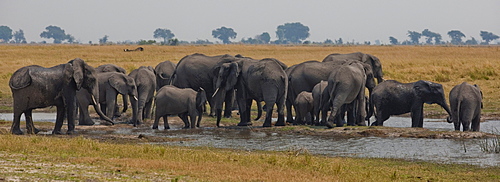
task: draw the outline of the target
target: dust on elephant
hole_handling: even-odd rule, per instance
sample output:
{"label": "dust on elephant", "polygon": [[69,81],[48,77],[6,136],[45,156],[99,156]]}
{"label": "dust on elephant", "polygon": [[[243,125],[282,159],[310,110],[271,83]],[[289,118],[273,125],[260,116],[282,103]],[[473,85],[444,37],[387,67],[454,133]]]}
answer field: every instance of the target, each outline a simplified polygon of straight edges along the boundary
{"label": "dust on elephant", "polygon": [[[27,132],[31,134],[37,133],[39,130],[34,127],[32,116],[32,110],[36,108],[42,108],[50,106],[56,106],[57,110],[56,122],[52,134],[62,134],[61,130],[65,116],[67,117],[68,127],[67,133],[71,134],[75,132],[74,112],[76,114],[76,91],[82,88],[91,93],[91,98],[99,99],[99,86],[96,80],[96,76],[94,68],[86,64],[82,59],[77,58],[65,64],[61,64],[50,68],[46,68],[35,65],[23,67],[16,71],[9,80],[9,85],[13,94],[14,104],[14,119],[11,129],[11,133],[16,134],[23,134],[20,128],[20,120],[21,114],[25,114],[26,120]],[[113,123],[110,119],[103,114],[99,106],[95,106],[95,111],[107,121]]]}
{"label": "dust on elephant", "polygon": [[155,67],[156,81],[156,91],[157,91],[162,87],[166,85],[169,85],[171,81],[171,78],[175,70],[176,66],[176,64],[171,62],[167,60],[160,63]]}
{"label": "dust on elephant", "polygon": [[451,118],[448,119],[448,122],[453,122],[454,124],[455,130],[459,131],[461,124],[463,131],[468,131],[472,128],[472,131],[480,131],[480,124],[481,110],[483,106],[482,101],[482,93],[478,85],[472,85],[464,82],[461,84],[457,85],[450,90],[449,98],[451,110]]}
{"label": "dust on elephant", "polygon": [[156,76],[154,70],[151,66],[145,67],[147,66],[142,66],[137,69],[133,70],[129,75],[130,77],[134,79],[137,90],[138,108],[137,124],[141,124],[142,120],[147,118],[151,118],[151,112],[154,95],[156,88]]}
{"label": "dust on elephant", "polygon": [[408,83],[403,83],[393,80],[388,80],[376,85],[370,98],[370,104],[374,104],[376,121],[372,125],[379,126],[383,126],[383,122],[388,119],[392,115],[399,115],[411,112],[412,122],[412,127],[423,127],[423,103],[432,104],[437,104],[444,108],[451,118],[451,113],[445,98],[443,88],[441,84],[420,80],[416,82]]}
{"label": "dust on elephant", "polygon": [[[189,88],[196,89],[203,88],[206,93],[208,102],[211,108],[210,115],[217,117],[217,125],[218,127],[222,116],[222,108],[224,102],[224,117],[231,117],[232,100],[234,93],[234,86],[237,80],[237,75],[239,72],[237,65],[233,65],[229,64],[229,67],[224,67],[222,72],[227,75],[218,74],[222,71],[220,65],[223,63],[229,63],[234,62],[236,58],[230,55],[208,56],[196,53],[197,54],[188,55],[181,59],[178,63],[172,79],[173,79],[172,85],[181,88]],[[219,89],[216,96],[216,87]]]}
{"label": "dust on elephant", "polygon": [[[165,129],[170,129],[168,122],[167,115],[177,114],[182,119],[185,125],[184,129],[185,128],[192,128],[199,127],[202,118],[203,106],[207,100],[205,91],[201,88],[198,92],[190,88],[178,88],[172,85],[168,85],[163,87],[158,90],[155,101],[156,108],[155,111],[155,120],[152,129],[158,129],[159,119],[163,117],[164,125]],[[190,120],[191,122],[188,121],[188,115]]]}
{"label": "dust on elephant", "polygon": [[294,121],[294,125],[308,123],[306,124],[311,124],[313,119],[313,110],[314,106],[313,105],[314,101],[313,96],[311,92],[303,91],[297,97],[294,102],[296,114],[296,118]]}
{"label": "dust on elephant", "polygon": [[117,95],[120,94],[124,95],[129,96],[131,102],[132,110],[132,118],[130,122],[134,124],[135,127],[138,122],[138,98],[137,100],[138,92],[135,83],[134,79],[125,74],[116,72],[106,72],[97,74],[100,89],[99,90],[100,99],[98,102],[105,113],[109,117],[113,117],[116,108],[115,107],[117,100]]}
{"label": "dust on elephant", "polygon": [[370,66],[358,61],[349,61],[344,64],[334,68],[328,78],[328,83],[325,94],[323,96],[322,107],[325,108],[323,104],[329,104],[329,108],[331,106],[332,110],[328,120],[323,119],[327,127],[333,128],[333,121],[336,121],[336,126],[339,127],[345,125],[340,118],[345,111],[341,107],[346,104],[346,109],[352,111],[352,119],[348,119],[347,124],[353,126],[353,125],[366,126],[365,119],[366,115],[365,106],[365,87],[373,88],[375,84],[373,80],[373,74]]}
{"label": "dust on elephant", "polygon": [[[285,126],[284,115],[284,106],[287,93],[288,81],[286,73],[285,74],[286,65],[276,59],[268,58],[260,60],[255,60],[247,57],[237,56],[238,60],[235,62],[230,62],[221,64],[218,75],[231,75],[232,70],[236,70],[234,77],[228,76],[219,77],[216,83],[218,91],[225,85],[230,87],[230,83],[235,83],[236,93],[240,114],[240,122],[237,126],[246,126],[251,125],[250,112],[250,108],[253,100],[259,102],[264,101],[266,105],[266,117],[263,126],[269,128],[272,124],[271,122],[273,109],[275,105],[277,106],[278,118],[275,126]],[[222,82],[219,80],[227,78],[227,82]]]}
{"label": "dust on elephant", "polygon": [[375,78],[377,78],[377,82],[380,83],[384,81],[383,77],[382,66],[380,60],[376,57],[372,55],[363,53],[361,52],[353,52],[355,53],[343,54],[336,53],[326,56],[323,60],[323,62],[337,61],[350,60],[356,60],[370,65]]}

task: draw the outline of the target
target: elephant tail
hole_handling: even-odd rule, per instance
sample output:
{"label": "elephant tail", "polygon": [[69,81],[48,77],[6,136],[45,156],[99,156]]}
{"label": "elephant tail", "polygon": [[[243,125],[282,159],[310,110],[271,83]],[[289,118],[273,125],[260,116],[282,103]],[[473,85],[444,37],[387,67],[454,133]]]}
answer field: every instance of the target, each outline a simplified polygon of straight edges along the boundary
{"label": "elephant tail", "polygon": [[261,102],[257,101],[256,100],[257,108],[257,112],[258,110],[257,116],[254,120],[256,121],[259,120],[262,115],[262,106]]}

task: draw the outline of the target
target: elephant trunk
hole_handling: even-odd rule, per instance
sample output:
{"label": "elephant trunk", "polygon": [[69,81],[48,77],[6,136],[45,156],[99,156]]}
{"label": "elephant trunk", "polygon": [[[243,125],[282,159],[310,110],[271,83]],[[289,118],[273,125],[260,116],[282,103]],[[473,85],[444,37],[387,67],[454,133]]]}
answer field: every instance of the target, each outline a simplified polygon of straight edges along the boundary
{"label": "elephant trunk", "polygon": [[447,103],[445,101],[439,104],[439,105],[445,109],[448,114],[447,121],[448,123],[452,123],[453,122],[452,118],[453,120],[452,116],[451,111]]}
{"label": "elephant trunk", "polygon": [[111,124],[114,125],[114,122],[103,113],[101,109],[98,100],[99,102],[99,94],[98,89],[94,88],[91,95],[92,101],[94,103],[93,105],[95,110],[100,117]]}

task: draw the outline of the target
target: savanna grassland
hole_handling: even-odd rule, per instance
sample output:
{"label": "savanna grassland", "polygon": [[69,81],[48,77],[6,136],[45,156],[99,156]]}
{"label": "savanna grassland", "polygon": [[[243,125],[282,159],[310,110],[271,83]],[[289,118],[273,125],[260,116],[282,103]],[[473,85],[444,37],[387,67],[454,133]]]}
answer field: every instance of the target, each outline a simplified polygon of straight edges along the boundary
{"label": "savanna grassland", "polygon": [[[60,135],[35,135],[15,136],[7,133],[11,122],[0,121],[0,180],[33,181],[169,181],[360,181],[500,181],[500,167],[484,167],[456,164],[440,164],[424,162],[389,159],[377,159],[314,156],[303,149],[292,149],[281,152],[242,151],[207,147],[178,147],[146,144],[155,140],[168,140],[164,138],[153,138],[132,136],[100,140],[89,138],[83,134],[74,136]],[[169,60],[176,63],[187,54],[200,53],[208,55],[231,54],[240,54],[258,59],[269,57],[276,58],[290,66],[308,60],[321,60],[330,53],[349,53],[358,51],[374,55],[381,60],[386,79],[393,79],[402,82],[412,82],[422,79],[443,84],[446,96],[453,86],[466,81],[480,86],[484,95],[484,116],[493,117],[499,116],[500,98],[496,93],[500,86],[500,46],[485,47],[407,46],[308,46],[238,45],[178,46],[144,46],[144,52],[123,52],[124,48],[134,49],[137,45],[113,45],[101,46],[79,45],[0,45],[0,111],[11,112],[12,100],[8,81],[13,72],[21,67],[34,64],[49,67],[67,62],[78,57],[93,66],[110,63],[124,67],[128,72],[143,65],[153,67],[162,61]],[[445,113],[443,109],[433,106],[425,105],[425,113],[439,116]],[[52,128],[53,123],[36,122],[38,128]],[[292,126],[285,128],[275,127],[276,131],[285,130]],[[132,127],[124,125],[116,125],[109,129],[119,127]],[[214,123],[213,118],[203,118],[209,122]],[[109,126],[94,126],[102,129]]]}

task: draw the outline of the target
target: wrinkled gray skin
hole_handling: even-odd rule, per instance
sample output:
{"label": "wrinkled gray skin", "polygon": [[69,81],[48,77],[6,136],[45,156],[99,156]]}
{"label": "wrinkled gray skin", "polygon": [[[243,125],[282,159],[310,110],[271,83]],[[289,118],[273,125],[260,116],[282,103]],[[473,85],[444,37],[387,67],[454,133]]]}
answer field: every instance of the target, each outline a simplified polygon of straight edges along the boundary
{"label": "wrinkled gray skin", "polygon": [[[320,112],[323,111],[324,118],[326,118],[327,114],[328,108],[324,108],[326,109],[326,112],[321,109],[321,101],[323,100],[322,95],[328,84],[328,81],[326,81],[322,80],[322,81],[314,86],[312,91],[313,103],[313,108],[314,123],[315,124],[319,125],[320,123],[319,119],[320,117]],[[326,103],[325,106],[327,106]]]}
{"label": "wrinkled gray skin", "polygon": [[[367,86],[373,88],[375,84],[373,80],[373,76],[369,65],[356,61],[352,61],[334,68],[329,76],[327,88],[325,90],[328,95],[324,94],[322,105],[320,108],[326,108],[331,107],[331,113],[327,121],[323,118],[327,127],[333,128],[333,121],[336,121],[336,126],[339,127],[343,126],[344,124],[340,118],[341,114],[345,112],[342,108],[343,104],[347,104],[345,109],[353,111],[352,114],[353,118],[348,120],[347,124],[350,125],[366,126],[365,119],[366,115],[365,106],[365,87]],[[325,107],[324,104],[329,104],[329,106]],[[371,79],[372,83],[367,84]],[[327,113],[324,109],[322,113]],[[328,102],[325,102],[328,96]]]}
{"label": "wrinkled gray skin", "polygon": [[138,100],[137,98],[138,94],[134,79],[125,74],[116,72],[106,72],[97,74],[100,89],[99,90],[100,100],[98,101],[101,107],[108,117],[113,117],[114,113],[117,108],[115,107],[117,100],[117,95],[120,94],[129,96],[131,102],[132,110],[132,118],[130,123],[134,123],[134,127],[138,122]]}
{"label": "wrinkled gray skin", "polygon": [[158,64],[155,68],[156,80],[156,91],[158,91],[161,87],[166,85],[170,85],[171,79],[176,67],[176,64],[171,62],[167,60]]}
{"label": "wrinkled gray skin", "polygon": [[[155,103],[156,107],[155,112],[155,120],[152,129],[158,129],[159,119],[163,117],[164,125],[165,129],[170,129],[168,122],[167,115],[177,114],[182,119],[185,125],[184,129],[185,128],[192,128],[199,127],[201,119],[202,119],[203,107],[206,101],[206,96],[205,92],[202,88],[197,92],[190,88],[186,88],[182,89],[171,85],[167,85],[162,87],[157,93]],[[188,121],[188,115],[190,120],[191,122]]]}
{"label": "wrinkled gray skin", "polygon": [[[93,125],[95,124],[93,120],[91,118],[88,111],[88,106],[92,104],[95,108],[95,104],[91,99],[90,94],[87,90],[83,89],[77,91],[77,96],[76,94],[79,113],[79,125]],[[95,68],[96,74],[102,73],[105,72],[117,72],[126,74],[126,70],[125,69],[113,64],[105,64],[99,66]],[[123,95],[123,97],[124,107],[122,112],[126,112],[128,108],[128,106],[127,95]],[[114,116],[118,118],[121,114],[119,111],[119,107],[117,103],[115,106],[115,111]]]}
{"label": "wrinkled gray skin", "polygon": [[[261,60],[256,60],[249,58],[239,56],[237,62],[223,63],[220,67],[218,75],[230,75],[231,70],[236,70],[229,68],[236,67],[238,71],[235,77],[227,77],[228,80],[237,79],[236,90],[236,98],[237,98],[240,111],[240,122],[237,126],[246,126],[251,125],[250,112],[250,108],[253,100],[259,102],[264,101],[266,105],[266,117],[263,126],[266,127],[271,127],[272,113],[275,104],[277,107],[278,117],[275,126],[285,126],[284,115],[284,106],[286,98],[288,85],[286,72],[285,74],[286,65],[276,59],[268,58]],[[216,83],[216,85],[224,85],[220,79]],[[227,81],[226,85],[232,82]]]}
{"label": "wrinkled gray skin", "polygon": [[313,119],[313,105],[314,101],[313,96],[311,92],[303,91],[297,97],[294,103],[296,114],[296,118],[294,122],[294,125],[300,124],[304,124],[306,123],[311,124]]}
{"label": "wrinkled gray skin", "polygon": [[383,126],[383,122],[388,119],[392,115],[399,115],[411,112],[412,122],[412,127],[423,127],[423,103],[432,104],[437,104],[444,108],[451,118],[451,113],[445,98],[443,88],[441,84],[421,80],[413,83],[403,83],[393,80],[387,80],[377,85],[374,89],[370,99],[370,104],[374,104],[376,110],[375,113],[376,120],[371,126]]}
{"label": "wrinkled gray skin", "polygon": [[[223,63],[229,63],[234,62],[236,58],[230,55],[208,56],[196,53],[191,55],[186,56],[180,60],[174,73],[172,86],[173,85],[180,88],[188,88],[197,89],[202,88],[206,91],[207,100],[211,108],[210,115],[217,117],[217,125],[218,127],[222,116],[222,107],[224,102],[224,117],[231,117],[232,98],[234,93],[234,86],[237,80],[237,74],[239,73],[237,65],[226,67],[221,71],[226,75],[220,74],[221,70],[220,65]],[[219,88],[217,95],[214,95],[216,88]]]}
{"label": "wrinkled gray skin", "polygon": [[[83,60],[77,58],[65,64],[61,64],[50,68],[45,68],[40,66],[34,65],[21,68],[15,72],[10,79],[9,84],[13,95],[14,119],[11,129],[11,133],[16,134],[23,134],[20,128],[20,117],[24,112],[26,119],[27,133],[34,134],[40,131],[34,127],[32,117],[32,110],[38,108],[42,108],[50,106],[56,106],[57,110],[56,122],[52,134],[62,134],[61,130],[65,116],[68,118],[68,127],[67,134],[71,134],[75,132],[74,112],[76,114],[76,91],[83,88],[91,93],[95,99],[99,99],[98,91],[99,87],[96,80],[95,69],[86,64]],[[99,106],[95,106],[95,111],[107,121],[112,123],[112,121],[102,113]]]}
{"label": "wrinkled gray skin", "polygon": [[156,76],[154,70],[151,66],[145,67],[147,66],[142,66],[137,69],[133,70],[129,75],[130,77],[134,79],[137,88],[138,110],[138,115],[137,119],[138,123],[135,123],[134,126],[137,124],[141,124],[142,120],[147,118],[151,118],[152,105],[154,97],[154,93],[156,89]]}
{"label": "wrinkled gray skin", "polygon": [[463,131],[468,131],[472,128],[472,131],[480,131],[480,124],[481,110],[483,106],[482,101],[482,93],[480,89],[477,85],[473,85],[463,82],[463,83],[454,87],[450,92],[449,98],[451,110],[452,119],[448,118],[448,122],[454,123],[455,130],[459,131],[461,124]]}
{"label": "wrinkled gray skin", "polygon": [[336,53],[328,55],[328,56],[324,58],[323,62],[337,61],[350,60],[356,60],[370,65],[372,69],[372,73],[373,73],[375,78],[377,78],[377,82],[380,83],[384,81],[383,77],[382,66],[380,60],[376,57],[372,55],[368,54],[365,54],[361,52],[354,52],[356,53],[342,54]]}

